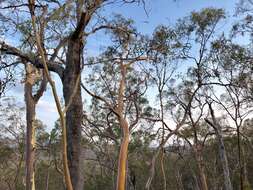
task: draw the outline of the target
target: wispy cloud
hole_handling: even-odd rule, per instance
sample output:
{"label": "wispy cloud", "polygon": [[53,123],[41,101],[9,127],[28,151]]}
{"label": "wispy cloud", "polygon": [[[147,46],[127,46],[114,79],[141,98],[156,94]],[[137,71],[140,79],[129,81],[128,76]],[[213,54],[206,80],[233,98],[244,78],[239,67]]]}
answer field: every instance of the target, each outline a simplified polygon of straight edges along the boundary
{"label": "wispy cloud", "polygon": [[41,100],[38,102],[37,109],[40,111],[45,111],[47,113],[57,113],[56,107],[54,103],[55,102],[43,100]]}
{"label": "wispy cloud", "polygon": [[36,110],[37,112],[37,119],[41,120],[43,123],[47,125],[49,130],[53,127],[55,122],[58,118],[57,110],[55,105],[53,101],[51,100],[45,100],[41,99],[38,103]]}

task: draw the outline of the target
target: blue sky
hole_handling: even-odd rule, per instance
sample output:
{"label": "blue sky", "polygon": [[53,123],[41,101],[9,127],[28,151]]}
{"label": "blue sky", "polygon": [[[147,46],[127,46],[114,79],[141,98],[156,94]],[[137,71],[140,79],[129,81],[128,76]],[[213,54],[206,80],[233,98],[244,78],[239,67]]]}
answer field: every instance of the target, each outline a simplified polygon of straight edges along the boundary
{"label": "blue sky", "polygon": [[[115,13],[119,13],[128,18],[132,18],[135,22],[135,26],[137,27],[138,31],[144,34],[151,34],[157,26],[162,24],[167,25],[172,25],[176,23],[177,19],[181,18],[188,15],[193,11],[198,11],[206,7],[210,7],[221,8],[225,9],[228,14],[227,25],[228,27],[233,16],[235,9],[236,4],[240,0],[146,0],[146,8],[148,15],[147,15],[142,6],[136,6],[135,4],[131,4],[127,6],[119,4],[108,6],[103,11],[106,15],[110,15]],[[98,33],[97,35],[94,35],[90,38],[86,47],[88,53],[92,54],[96,54],[101,44],[107,44],[107,42],[102,34]]]}
{"label": "blue sky", "polygon": [[[151,34],[155,27],[161,24],[170,25],[175,24],[176,20],[183,17],[188,15],[192,10],[197,11],[203,8],[207,7],[211,7],[224,8],[230,17],[226,20],[222,30],[228,30],[231,23],[233,19],[233,15],[235,10],[235,6],[238,0],[176,0],[178,1],[170,0],[146,0],[146,8],[148,15],[145,12],[142,6],[131,5],[125,6],[120,6],[120,4],[107,6],[103,11],[104,14],[109,15],[113,13],[119,13],[128,18],[135,20],[136,26],[139,31],[145,34]],[[37,118],[43,121],[51,129],[55,121],[58,117],[50,88],[49,87],[45,94],[39,102],[37,109]],[[108,43],[105,39],[103,33],[99,33],[90,37],[85,48],[88,55],[93,55],[98,53],[101,45],[105,45]],[[24,102],[23,87],[21,83],[6,94],[9,96],[15,96],[20,103]],[[61,97],[62,94],[62,87],[57,76],[54,75],[54,77],[57,81],[58,92]]]}

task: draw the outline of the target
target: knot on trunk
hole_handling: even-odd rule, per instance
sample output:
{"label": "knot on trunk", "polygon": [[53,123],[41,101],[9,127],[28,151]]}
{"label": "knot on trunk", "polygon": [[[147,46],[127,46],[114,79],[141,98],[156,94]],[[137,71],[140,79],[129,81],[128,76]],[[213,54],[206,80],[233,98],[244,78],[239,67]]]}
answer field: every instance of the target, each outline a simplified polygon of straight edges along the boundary
{"label": "knot on trunk", "polygon": [[29,83],[29,84],[33,85],[38,81],[42,79],[42,72],[36,68],[31,64],[26,64],[26,74],[25,83]]}

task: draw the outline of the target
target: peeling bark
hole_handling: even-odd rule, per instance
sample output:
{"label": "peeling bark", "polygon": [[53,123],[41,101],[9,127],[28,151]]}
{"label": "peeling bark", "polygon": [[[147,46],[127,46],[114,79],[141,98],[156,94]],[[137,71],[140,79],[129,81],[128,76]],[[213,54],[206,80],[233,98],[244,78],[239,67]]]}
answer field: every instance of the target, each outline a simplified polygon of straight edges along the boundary
{"label": "peeling bark", "polygon": [[25,89],[25,93],[26,115],[26,166],[26,190],[35,190],[35,165],[36,137],[35,132],[36,128],[35,121],[36,112],[35,111],[36,105],[39,99],[42,95],[46,87],[46,80],[42,79],[41,85],[36,95],[34,97],[32,93],[33,86],[36,82],[41,77],[37,69],[35,68],[30,64],[26,64],[26,70]]}
{"label": "peeling bark", "polygon": [[34,174],[35,151],[35,128],[34,124],[35,120],[35,103],[32,96],[32,88],[33,84],[26,82],[25,85],[25,92],[26,112],[26,124],[27,122],[26,131],[26,190],[30,190],[35,189]]}

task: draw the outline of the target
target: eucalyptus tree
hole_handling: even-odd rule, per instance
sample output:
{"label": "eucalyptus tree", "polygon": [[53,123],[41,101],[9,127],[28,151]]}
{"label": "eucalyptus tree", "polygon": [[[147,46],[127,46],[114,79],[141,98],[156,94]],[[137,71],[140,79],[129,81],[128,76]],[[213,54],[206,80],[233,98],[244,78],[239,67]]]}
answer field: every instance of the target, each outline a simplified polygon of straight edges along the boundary
{"label": "eucalyptus tree", "polygon": [[[192,78],[188,81],[190,85],[184,93],[175,94],[173,87],[167,82],[166,86],[167,88],[167,96],[172,98],[166,101],[165,104],[172,106],[169,109],[171,113],[178,113],[175,122],[177,127],[173,130],[169,130],[169,134],[164,138],[163,143],[161,143],[159,147],[163,147],[168,140],[172,135],[177,134],[177,132],[184,124],[191,113],[192,103],[195,96],[201,88],[203,88],[209,75],[205,70],[204,66],[210,59],[209,53],[211,42],[214,38],[215,33],[217,25],[225,18],[225,14],[222,9],[206,8],[198,12],[193,12],[188,16],[178,20],[177,24],[173,29],[175,42],[167,46],[162,47],[163,49],[167,47],[167,51],[173,52],[172,46],[177,50],[176,55],[176,59],[180,62],[189,64],[189,69],[186,74]],[[152,178],[154,172],[151,172],[151,175],[145,187],[149,190]],[[183,100],[179,105],[174,104],[176,99]],[[203,179],[202,188],[207,190],[207,186]],[[183,83],[187,83],[187,80],[182,79]],[[167,123],[162,119],[162,125]],[[156,161],[154,156],[153,163]],[[154,166],[153,166],[151,171],[154,170]],[[167,31],[167,35],[172,36],[168,33]],[[173,111],[178,109],[178,112]],[[161,121],[160,117],[159,119],[155,119]],[[166,35],[166,33],[162,34]]]}
{"label": "eucalyptus tree", "polygon": [[212,103],[208,102],[208,104],[212,121],[211,121],[207,118],[205,118],[205,121],[211,126],[212,126],[215,132],[218,143],[219,148],[219,152],[220,160],[222,164],[224,180],[224,185],[225,189],[230,190],[234,189],[233,188],[232,185],[231,180],[227,156],[227,153],[224,142],[224,138],[222,132],[222,128],[219,122],[214,113],[213,106],[212,108]]}
{"label": "eucalyptus tree", "polygon": [[235,15],[239,17],[241,19],[237,21],[233,26],[232,31],[232,35],[235,36],[237,35],[248,36],[250,40],[245,43],[250,44],[252,43],[252,35],[253,29],[252,31],[253,17],[252,12],[253,2],[250,0],[239,0],[236,6],[236,8]]}
{"label": "eucalyptus tree", "polygon": [[[182,139],[186,143],[190,149],[194,158],[197,168],[198,179],[195,188],[208,189],[208,178],[206,172],[206,163],[204,159],[204,155],[205,145],[207,141],[213,134],[212,130],[205,124],[204,119],[208,115],[207,110],[206,97],[202,95],[205,94],[208,89],[203,87],[197,91],[192,99],[191,104],[189,108],[189,112],[187,112],[187,118],[184,125],[179,130],[176,134],[178,138]],[[171,93],[174,101],[168,106],[173,107],[176,105],[180,105],[181,107],[185,107],[189,94],[194,88],[194,80],[190,80],[193,78],[185,79],[183,83],[178,85],[177,90],[175,87]],[[172,116],[177,117],[176,113]]]}
{"label": "eucalyptus tree", "polygon": [[213,56],[212,62],[209,66],[211,76],[210,79],[216,81],[220,86],[220,93],[215,92],[215,87],[210,85],[210,89],[212,88],[210,97],[219,107],[220,110],[221,108],[230,120],[229,123],[233,129],[234,126],[237,136],[238,158],[239,167],[240,179],[240,188],[242,189],[246,188],[249,184],[247,178],[243,173],[244,172],[243,165],[243,157],[241,148],[241,128],[243,124],[244,120],[248,118],[252,112],[252,102],[247,94],[248,94],[248,86],[250,86],[251,76],[249,73],[251,72],[249,65],[252,59],[251,52],[246,48],[234,43],[227,39],[223,36],[218,40],[213,43],[213,48],[212,52]]}
{"label": "eucalyptus tree", "polygon": [[[114,133],[112,128],[115,124],[118,125],[122,135],[118,160],[118,171],[116,189],[121,190],[125,189],[127,176],[127,162],[128,148],[130,140],[130,131],[137,127],[142,107],[145,101],[143,103],[143,94],[145,93],[146,85],[146,76],[136,68],[136,64],[140,62],[147,62],[150,58],[147,53],[148,45],[144,36],[139,35],[133,25],[133,21],[125,19],[119,16],[114,22],[117,29],[110,31],[112,41],[112,45],[109,45],[102,55],[96,59],[91,61],[95,64],[93,73],[96,74],[91,76],[90,80],[96,81],[97,81],[94,85],[95,89],[91,91],[84,87],[85,91],[94,98],[102,103],[101,107],[107,109],[106,114],[100,115],[105,121],[102,123],[107,123],[107,127],[105,124],[98,125],[101,131],[105,131],[100,135],[106,135],[117,143],[117,137]],[[93,100],[94,106],[98,106],[96,101]],[[112,116],[117,121],[111,121]]]}
{"label": "eucalyptus tree", "polygon": [[[82,102],[80,77],[82,68],[83,52],[84,46],[88,36],[104,28],[114,28],[106,23],[106,19],[98,19],[102,17],[97,14],[99,9],[108,4],[120,2],[125,3],[133,3],[142,1],[110,0],[95,0],[93,1],[37,1],[32,4],[34,8],[32,11],[37,18],[36,23],[41,44],[49,71],[55,72],[59,77],[63,85],[63,94],[65,102],[65,106],[69,105],[66,111],[66,117],[68,160],[71,179],[74,189],[82,189],[83,181],[80,171],[80,153],[81,125],[83,109]],[[1,41],[1,53],[7,55],[16,57],[15,62],[17,64],[24,60],[38,68],[44,68],[43,62],[40,56],[39,50],[35,44],[36,40],[32,29],[32,25],[28,13],[29,12],[28,3],[24,1],[16,1],[10,0],[1,3],[1,25],[5,32],[5,41]],[[11,44],[7,42],[11,35],[20,39],[20,43]],[[78,88],[71,99],[75,85]],[[9,66],[14,63],[8,63]]]}
{"label": "eucalyptus tree", "polygon": [[[189,76],[191,76],[191,83],[195,83],[203,90],[202,95],[207,98],[219,96],[224,87],[224,90],[237,88],[238,86],[237,80],[246,81],[246,75],[249,71],[247,64],[250,59],[249,53],[245,52],[243,48],[238,45],[230,43],[231,46],[225,44],[224,35],[216,41],[214,37],[216,28],[220,20],[225,18],[224,12],[221,10],[216,10],[206,9],[200,14],[193,13],[192,16],[193,25],[188,25],[189,27],[184,26],[188,26],[184,24],[181,27],[184,31],[189,32],[190,36],[192,36],[192,31],[194,35],[193,39],[195,39],[194,45],[191,47],[197,46],[198,54],[197,56],[191,54],[191,48],[187,49],[184,54],[184,58],[188,60],[192,60],[195,65],[191,67],[188,71]],[[232,187],[228,173],[229,172],[228,167],[224,165],[225,168],[224,173],[225,181],[225,185],[226,189],[231,189]],[[205,22],[203,18],[207,18],[207,15],[212,16],[214,18]],[[226,110],[230,109],[228,105],[222,107]],[[223,164],[227,164],[226,160],[223,159]],[[223,50],[218,52],[216,50],[220,48]],[[232,93],[230,90],[229,94],[233,96],[233,91]],[[240,114],[236,113],[236,117],[239,116],[240,118]],[[242,88],[238,88],[238,92],[242,90]],[[231,106],[235,108],[239,106],[233,105]],[[222,100],[219,103],[223,104],[224,100]],[[238,118],[233,121],[238,122]],[[239,137],[238,138],[238,148],[239,146]],[[216,90],[217,88],[222,90],[218,91]],[[238,128],[237,127],[237,132],[239,136]],[[184,20],[182,23],[188,22]],[[226,71],[222,70],[223,67]],[[238,102],[239,101],[234,101],[234,103]],[[195,24],[198,24],[197,28]],[[233,76],[237,74],[237,77]],[[193,38],[190,37],[189,40]],[[243,181],[241,178],[241,183]]]}
{"label": "eucalyptus tree", "polygon": [[[189,67],[187,75],[192,79],[188,83],[190,88],[194,88],[199,89],[200,93],[197,92],[193,98],[193,102],[189,108],[188,116],[191,124],[192,124],[194,133],[194,143],[196,146],[194,150],[199,172],[201,185],[201,189],[208,189],[207,181],[205,176],[202,158],[201,153],[205,141],[204,137],[203,143],[199,143],[196,127],[194,126],[199,125],[205,111],[205,104],[201,100],[202,98],[198,94],[206,91],[207,80],[209,76],[209,72],[205,69],[205,65],[210,61],[210,55],[209,55],[211,43],[214,38],[216,31],[217,26],[225,17],[224,10],[220,9],[206,8],[198,12],[193,12],[189,17],[179,21],[178,27],[179,33],[182,32],[186,39],[186,44],[190,45],[183,50],[182,58],[193,63],[193,66]],[[194,111],[195,108],[200,108],[199,113]],[[198,52],[197,55],[193,53],[195,48]],[[186,90],[190,90],[186,86]],[[193,105],[195,101],[196,106]],[[206,136],[210,133],[208,131]],[[193,118],[196,117],[196,119]]]}
{"label": "eucalyptus tree", "polygon": [[[44,78],[42,73],[39,74],[39,71],[31,65],[30,64],[26,64],[26,71],[25,88],[25,92],[26,114],[26,188],[27,190],[34,189],[35,189],[35,175],[34,171],[35,169],[35,165],[36,135],[36,123],[35,125],[36,117],[36,105],[46,89],[47,80],[46,79],[44,75]],[[33,92],[33,87],[34,87],[36,83],[38,83],[41,78],[43,78],[40,83],[40,85],[36,93],[34,95]]]}
{"label": "eucalyptus tree", "polygon": [[[149,84],[152,90],[156,93],[156,100],[160,103],[153,105],[153,109],[148,112],[142,113],[142,118],[147,121],[156,124],[160,124],[161,128],[157,129],[157,141],[161,144],[166,144],[165,140],[166,132],[171,131],[170,127],[166,123],[165,118],[169,117],[168,111],[166,108],[166,94],[168,90],[170,84],[174,79],[172,78],[175,70],[176,70],[176,63],[177,55],[180,50],[181,46],[180,40],[176,34],[176,31],[172,28],[161,25],[156,28],[150,40],[150,45],[149,56],[152,57],[152,60],[148,66],[144,63],[141,65],[141,69],[149,76]],[[160,162],[163,178],[163,188],[166,189],[167,185],[166,174],[164,166],[164,146],[157,152],[160,152]]]}

